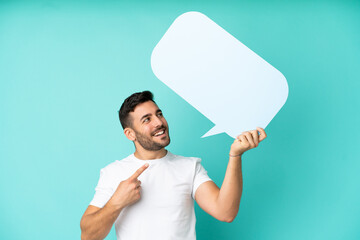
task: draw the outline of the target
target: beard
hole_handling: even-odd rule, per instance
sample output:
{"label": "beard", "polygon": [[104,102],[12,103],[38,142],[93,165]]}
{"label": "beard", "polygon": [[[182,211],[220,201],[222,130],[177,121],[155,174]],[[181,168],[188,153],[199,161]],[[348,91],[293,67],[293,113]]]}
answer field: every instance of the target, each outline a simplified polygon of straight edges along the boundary
{"label": "beard", "polygon": [[168,131],[168,129],[164,130],[167,132],[167,141],[165,141],[161,143],[153,141],[151,138],[134,130],[135,132],[136,139],[141,146],[146,150],[151,151],[157,151],[169,145],[170,143],[170,139]]}

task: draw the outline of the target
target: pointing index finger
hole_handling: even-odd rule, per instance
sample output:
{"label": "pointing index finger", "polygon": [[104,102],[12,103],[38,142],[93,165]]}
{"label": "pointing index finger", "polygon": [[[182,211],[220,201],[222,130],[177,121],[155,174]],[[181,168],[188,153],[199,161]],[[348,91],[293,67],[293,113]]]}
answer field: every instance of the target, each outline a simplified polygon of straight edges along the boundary
{"label": "pointing index finger", "polygon": [[149,165],[149,163],[146,163],[138,169],[137,170],[130,178],[131,179],[136,179],[146,170]]}

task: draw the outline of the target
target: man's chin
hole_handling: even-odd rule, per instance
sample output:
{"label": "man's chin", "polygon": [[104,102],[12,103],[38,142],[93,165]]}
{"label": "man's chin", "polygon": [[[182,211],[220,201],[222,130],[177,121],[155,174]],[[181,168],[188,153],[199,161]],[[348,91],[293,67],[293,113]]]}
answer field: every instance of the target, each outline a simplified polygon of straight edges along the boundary
{"label": "man's chin", "polygon": [[160,140],[162,141],[157,142],[158,144],[164,147],[168,146],[170,143],[170,138],[169,137],[165,137]]}

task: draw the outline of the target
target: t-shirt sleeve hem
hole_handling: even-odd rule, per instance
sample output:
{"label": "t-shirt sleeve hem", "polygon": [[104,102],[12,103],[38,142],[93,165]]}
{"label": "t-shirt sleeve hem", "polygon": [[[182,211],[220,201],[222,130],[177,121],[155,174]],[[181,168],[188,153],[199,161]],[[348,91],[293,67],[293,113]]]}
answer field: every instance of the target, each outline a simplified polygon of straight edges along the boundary
{"label": "t-shirt sleeve hem", "polygon": [[95,200],[92,201],[88,204],[99,208],[103,208],[105,204],[104,205],[103,201],[93,201]]}
{"label": "t-shirt sleeve hem", "polygon": [[209,178],[205,178],[207,179],[204,179],[199,182],[195,185],[194,184],[193,190],[191,195],[194,200],[195,200],[195,195],[196,191],[201,184],[208,181],[213,181],[213,180]]}

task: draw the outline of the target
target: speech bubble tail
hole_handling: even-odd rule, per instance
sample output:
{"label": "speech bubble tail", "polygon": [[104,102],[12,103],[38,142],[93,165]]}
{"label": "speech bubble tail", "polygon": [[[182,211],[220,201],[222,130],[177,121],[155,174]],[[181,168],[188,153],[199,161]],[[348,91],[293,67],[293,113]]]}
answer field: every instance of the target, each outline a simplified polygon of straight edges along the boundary
{"label": "speech bubble tail", "polygon": [[223,132],[224,132],[224,131],[218,128],[216,124],[213,128],[212,128],[201,137],[202,138],[203,138],[214,135],[219,134]]}

